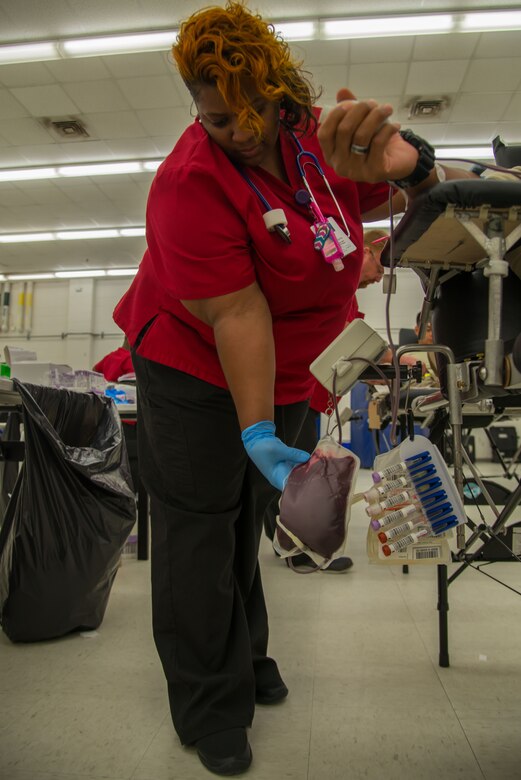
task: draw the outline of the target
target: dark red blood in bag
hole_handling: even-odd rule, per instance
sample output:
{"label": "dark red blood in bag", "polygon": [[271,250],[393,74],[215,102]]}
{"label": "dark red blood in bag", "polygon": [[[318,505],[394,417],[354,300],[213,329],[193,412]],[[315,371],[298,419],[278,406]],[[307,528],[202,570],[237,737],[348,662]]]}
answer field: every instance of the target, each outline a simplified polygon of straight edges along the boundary
{"label": "dark red blood in bag", "polygon": [[[340,548],[344,541],[346,509],[356,462],[352,456],[332,457],[317,449],[308,461],[294,468],[291,472],[281,498],[280,507],[280,522],[310,549],[328,559]],[[284,544],[284,549],[290,549]]]}

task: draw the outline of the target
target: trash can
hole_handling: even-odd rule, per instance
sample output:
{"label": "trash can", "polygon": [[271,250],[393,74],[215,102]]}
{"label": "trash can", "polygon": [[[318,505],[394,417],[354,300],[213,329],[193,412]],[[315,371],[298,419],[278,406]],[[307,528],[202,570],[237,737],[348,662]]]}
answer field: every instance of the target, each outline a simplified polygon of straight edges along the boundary
{"label": "trash can", "polygon": [[14,387],[21,397],[22,415],[25,444],[25,457],[9,502],[0,534],[0,621],[4,632],[14,642],[47,640],[80,630],[94,630],[101,624],[119,564],[121,551],[136,519],[135,498],[120,419],[112,400],[93,394],[26,384],[14,380]]}

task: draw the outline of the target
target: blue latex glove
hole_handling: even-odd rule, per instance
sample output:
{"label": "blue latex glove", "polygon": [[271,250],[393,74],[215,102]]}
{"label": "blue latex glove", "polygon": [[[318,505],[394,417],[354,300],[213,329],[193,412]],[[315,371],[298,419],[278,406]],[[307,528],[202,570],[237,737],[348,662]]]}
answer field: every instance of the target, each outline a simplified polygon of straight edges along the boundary
{"label": "blue latex glove", "polygon": [[292,469],[297,465],[306,462],[310,458],[310,454],[300,449],[288,447],[280,439],[275,436],[275,424],[270,421],[260,421],[242,431],[241,437],[248,455],[262,473],[273,486],[282,491]]}

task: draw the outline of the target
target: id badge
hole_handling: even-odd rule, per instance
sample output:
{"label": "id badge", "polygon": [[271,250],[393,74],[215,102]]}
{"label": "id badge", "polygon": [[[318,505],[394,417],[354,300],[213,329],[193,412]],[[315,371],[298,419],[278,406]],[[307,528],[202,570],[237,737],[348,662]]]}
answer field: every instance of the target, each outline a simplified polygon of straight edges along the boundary
{"label": "id badge", "polygon": [[349,254],[356,250],[356,246],[351,239],[345,232],[338,224],[334,218],[328,216],[327,220],[331,227],[334,232],[336,238],[343,252],[344,257]]}

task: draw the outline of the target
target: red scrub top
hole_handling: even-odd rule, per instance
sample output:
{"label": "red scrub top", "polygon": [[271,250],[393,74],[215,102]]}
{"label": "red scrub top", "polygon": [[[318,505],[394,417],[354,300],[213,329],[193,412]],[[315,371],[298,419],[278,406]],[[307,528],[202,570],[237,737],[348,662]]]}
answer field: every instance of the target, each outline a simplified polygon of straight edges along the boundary
{"label": "red scrub top", "polygon": [[[197,120],[185,132],[157,172],[150,190],[147,208],[147,249],[132,285],[115,309],[114,318],[132,346],[145,325],[153,320],[137,350],[140,356],[167,365],[224,388],[228,387],[219,362],[212,329],[190,314],[180,302],[229,294],[257,282],[267,300],[272,316],[276,355],[275,404],[288,404],[311,397],[315,381],[309,371],[309,364],[343,329],[359,277],[363,253],[363,235],[361,214],[378,206],[388,197],[388,184],[355,183],[336,175],[325,163],[315,135],[300,138],[303,147],[318,157],[345,216],[356,250],[344,259],[345,269],[337,273],[313,246],[310,209],[295,202],[295,192],[304,187],[296,163],[297,146],[288,131],[281,125],[280,138],[282,155],[290,185],[258,167],[249,167],[247,173],[273,209],[283,208],[292,240],[291,245],[266,229],[263,217],[266,207],[217,144],[211,140]],[[325,217],[333,216],[341,227],[342,219],[320,176],[308,165],[308,180]]]}
{"label": "red scrub top", "polygon": [[130,353],[128,349],[121,347],[106,355],[95,365],[92,370],[102,373],[107,381],[117,381],[120,376],[134,372]]}

